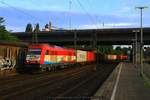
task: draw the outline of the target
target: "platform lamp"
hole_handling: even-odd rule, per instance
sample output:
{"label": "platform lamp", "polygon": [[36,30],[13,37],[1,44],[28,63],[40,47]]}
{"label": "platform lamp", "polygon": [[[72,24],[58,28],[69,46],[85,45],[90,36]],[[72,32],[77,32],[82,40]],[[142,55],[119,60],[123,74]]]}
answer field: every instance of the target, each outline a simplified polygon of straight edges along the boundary
{"label": "platform lamp", "polygon": [[143,19],[142,21],[143,17],[143,9],[149,8],[146,6],[140,6],[135,8],[140,10],[140,22],[141,34],[141,38],[140,45],[141,43],[140,50],[140,66],[141,70],[140,68],[140,74],[143,75],[143,57],[142,59],[143,55],[143,25],[142,27],[143,23]]}

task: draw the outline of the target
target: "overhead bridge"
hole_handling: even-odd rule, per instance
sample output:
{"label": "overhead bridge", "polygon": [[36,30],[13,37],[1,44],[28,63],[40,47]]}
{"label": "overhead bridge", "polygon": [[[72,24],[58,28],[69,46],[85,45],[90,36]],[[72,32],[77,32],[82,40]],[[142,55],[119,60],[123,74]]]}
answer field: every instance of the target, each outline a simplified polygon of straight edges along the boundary
{"label": "overhead bridge", "polygon": [[[68,45],[74,45],[75,43],[78,45],[94,45],[92,44],[99,45],[131,45],[135,39],[135,34],[134,30],[141,30],[138,28],[117,28],[113,29],[98,29],[80,30],[54,30],[50,32],[40,32],[36,33],[37,35],[38,44],[39,43],[48,43],[52,44],[65,46]],[[33,40],[33,34],[36,34],[32,32],[31,33],[21,32],[17,32],[12,34],[16,36],[24,42],[30,42],[30,44]],[[144,43],[145,45],[150,44],[150,28],[143,28],[143,33]],[[136,33],[138,34],[138,41],[140,41],[140,32]]]}

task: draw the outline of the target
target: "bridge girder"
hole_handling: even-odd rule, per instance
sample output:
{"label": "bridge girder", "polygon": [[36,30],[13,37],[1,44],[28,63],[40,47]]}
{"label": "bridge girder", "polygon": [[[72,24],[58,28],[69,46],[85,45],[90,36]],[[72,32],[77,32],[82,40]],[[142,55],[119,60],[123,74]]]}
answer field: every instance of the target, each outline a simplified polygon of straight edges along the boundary
{"label": "bridge girder", "polygon": [[[121,29],[102,29],[96,30],[98,29],[92,30],[70,30],[72,31],[67,30],[57,31],[55,30],[51,32],[41,32],[37,33],[38,38],[38,42],[41,43],[47,43],[59,45],[74,45],[74,41],[76,40],[77,41],[77,45],[93,45],[94,41],[96,41],[96,44],[99,45],[130,45],[132,44],[134,39],[135,39],[135,33],[133,33],[133,30],[137,30],[139,28],[123,28]],[[32,42],[32,35],[35,33],[28,33],[21,32],[17,33],[12,33],[20,39],[25,42]],[[149,43],[150,45],[150,28],[144,28],[143,31],[144,44],[148,45]],[[140,33],[138,33],[138,41],[140,41]],[[75,40],[75,33],[77,37]]]}

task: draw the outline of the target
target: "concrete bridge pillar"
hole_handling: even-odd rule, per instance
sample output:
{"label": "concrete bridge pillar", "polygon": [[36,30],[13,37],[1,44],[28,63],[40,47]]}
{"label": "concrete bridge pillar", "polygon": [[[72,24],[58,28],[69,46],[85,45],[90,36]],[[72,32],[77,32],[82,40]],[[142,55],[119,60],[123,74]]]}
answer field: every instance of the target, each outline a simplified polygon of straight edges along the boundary
{"label": "concrete bridge pillar", "polygon": [[136,54],[136,58],[137,60],[136,61],[139,65],[140,63],[140,59],[141,51],[140,53],[141,49],[140,50],[141,46],[141,43],[139,42],[137,42]]}
{"label": "concrete bridge pillar", "polygon": [[136,62],[136,43],[132,43],[132,63],[135,64]]}

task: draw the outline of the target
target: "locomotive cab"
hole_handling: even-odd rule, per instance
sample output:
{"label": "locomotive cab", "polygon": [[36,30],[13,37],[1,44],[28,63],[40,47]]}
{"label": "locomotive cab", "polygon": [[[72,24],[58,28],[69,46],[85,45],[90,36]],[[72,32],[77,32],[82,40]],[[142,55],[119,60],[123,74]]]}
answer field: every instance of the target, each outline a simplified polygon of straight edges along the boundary
{"label": "locomotive cab", "polygon": [[29,48],[28,51],[26,58],[26,63],[29,64],[40,64],[41,53],[42,49],[40,48]]}

